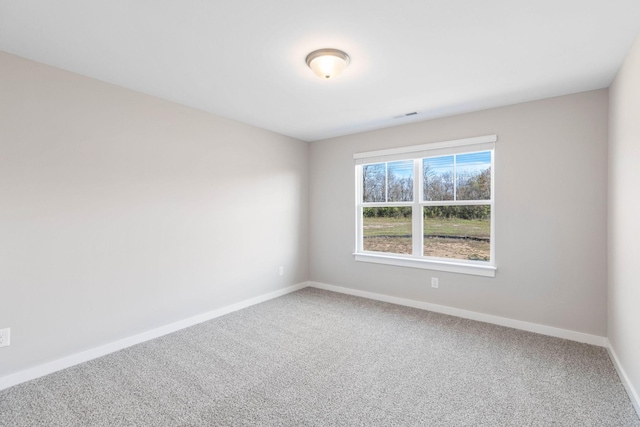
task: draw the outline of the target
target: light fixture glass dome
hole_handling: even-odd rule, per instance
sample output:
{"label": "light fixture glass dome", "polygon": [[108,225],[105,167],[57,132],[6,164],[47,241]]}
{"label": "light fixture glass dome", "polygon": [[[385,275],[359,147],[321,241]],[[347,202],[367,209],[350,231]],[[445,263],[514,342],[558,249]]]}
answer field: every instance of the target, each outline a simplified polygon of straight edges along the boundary
{"label": "light fixture glass dome", "polygon": [[318,77],[325,79],[329,79],[337,77],[346,68],[350,61],[349,57],[346,53],[336,49],[321,49],[310,53],[306,59],[306,63]]}

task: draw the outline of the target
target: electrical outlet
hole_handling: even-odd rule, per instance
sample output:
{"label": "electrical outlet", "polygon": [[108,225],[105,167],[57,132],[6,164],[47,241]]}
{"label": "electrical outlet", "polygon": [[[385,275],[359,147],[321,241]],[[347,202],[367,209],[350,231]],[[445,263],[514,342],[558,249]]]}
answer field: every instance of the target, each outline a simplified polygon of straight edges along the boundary
{"label": "electrical outlet", "polygon": [[284,268],[285,267],[281,266],[279,268],[279,275],[282,276],[284,275]]}
{"label": "electrical outlet", "polygon": [[432,288],[438,288],[439,286],[439,279],[436,277],[432,277],[431,280],[431,284]]}
{"label": "electrical outlet", "polygon": [[10,328],[7,328],[0,330],[0,347],[9,346],[10,344]]}

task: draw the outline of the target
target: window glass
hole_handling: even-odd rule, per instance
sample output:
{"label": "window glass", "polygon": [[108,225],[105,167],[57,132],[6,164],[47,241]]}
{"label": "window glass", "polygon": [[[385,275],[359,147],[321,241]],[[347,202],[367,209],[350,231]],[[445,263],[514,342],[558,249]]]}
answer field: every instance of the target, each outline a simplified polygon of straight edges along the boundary
{"label": "window glass", "polygon": [[456,155],[456,181],[457,186],[456,191],[456,200],[487,200],[491,199],[491,151],[480,152]]}
{"label": "window glass", "polygon": [[386,202],[386,181],[385,183],[386,170],[385,163],[378,163],[376,164],[370,164],[362,166],[363,182],[363,202]]}
{"label": "window glass", "polygon": [[412,207],[367,207],[363,208],[363,250],[367,251],[384,252],[398,254],[412,254]]}
{"label": "window glass", "polygon": [[454,200],[454,155],[446,156],[426,158],[423,159],[423,188],[425,201],[435,201]]}
{"label": "window glass", "polygon": [[412,159],[407,161],[389,162],[387,165],[388,175],[387,173],[388,202],[398,202],[413,201],[413,172],[414,168]]}
{"label": "window glass", "polygon": [[490,261],[491,213],[491,207],[487,205],[478,205],[476,206],[428,206],[423,208],[424,222],[424,256],[470,260]]}

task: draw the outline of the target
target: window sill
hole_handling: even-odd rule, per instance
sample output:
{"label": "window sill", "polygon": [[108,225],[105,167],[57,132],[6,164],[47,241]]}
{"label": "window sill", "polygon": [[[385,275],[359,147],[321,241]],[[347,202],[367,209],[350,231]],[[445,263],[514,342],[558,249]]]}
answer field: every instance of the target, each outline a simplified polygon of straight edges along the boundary
{"label": "window sill", "polygon": [[354,253],[355,261],[383,264],[405,267],[425,269],[458,273],[488,277],[495,277],[497,267],[490,265],[484,265],[458,262],[438,261],[398,256],[366,253]]}

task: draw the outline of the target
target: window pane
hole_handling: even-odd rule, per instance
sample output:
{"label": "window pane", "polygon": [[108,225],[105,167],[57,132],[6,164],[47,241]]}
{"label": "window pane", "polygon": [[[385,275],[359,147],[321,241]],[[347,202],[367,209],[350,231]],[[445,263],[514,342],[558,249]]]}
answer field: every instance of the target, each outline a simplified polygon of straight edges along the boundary
{"label": "window pane", "polygon": [[424,207],[424,256],[469,260],[490,261],[491,207],[487,205],[481,206],[444,206]]}
{"label": "window pane", "polygon": [[413,201],[413,163],[412,159],[407,161],[390,162],[387,164],[388,176],[387,180],[388,190],[387,194],[389,202],[409,201]]}
{"label": "window pane", "polygon": [[454,156],[442,156],[423,159],[424,197],[424,201],[431,201],[454,200]]}
{"label": "window pane", "polygon": [[386,202],[385,191],[385,163],[380,163],[376,164],[371,164],[362,166],[363,178],[363,202]]}
{"label": "window pane", "polygon": [[412,207],[381,207],[379,208],[363,208],[363,250],[368,251],[382,252],[400,254],[412,254]]}
{"label": "window pane", "polygon": [[459,155],[456,156],[457,195],[457,200],[491,200],[491,151],[485,152],[481,152]]}

